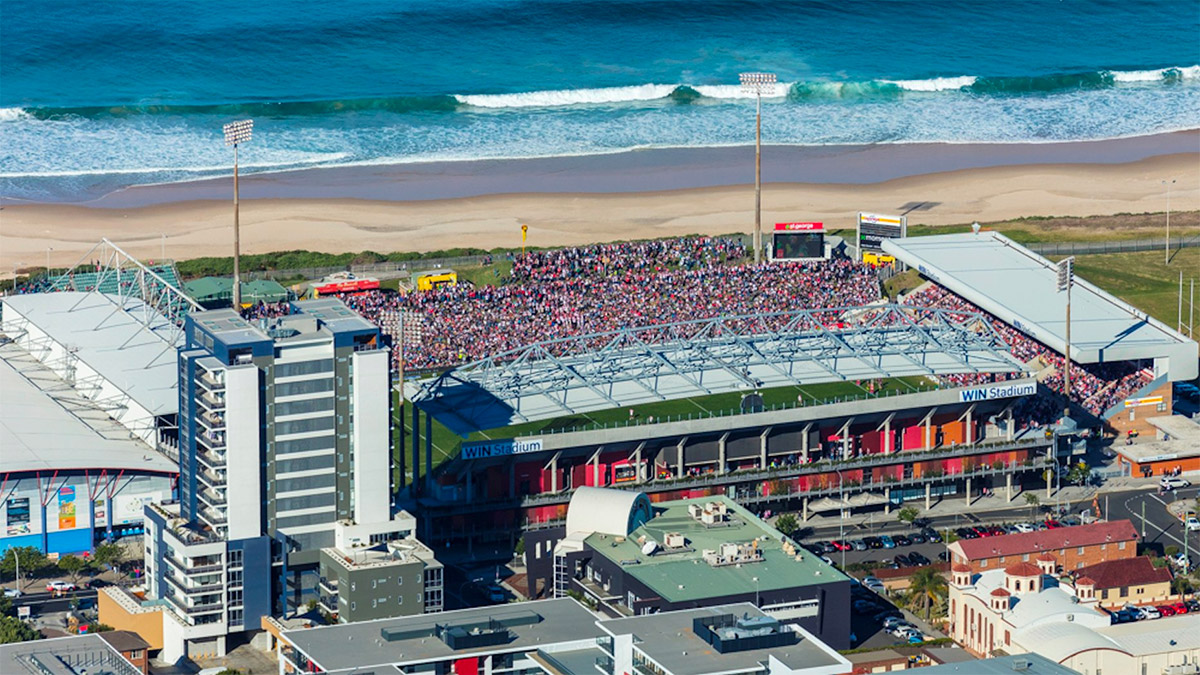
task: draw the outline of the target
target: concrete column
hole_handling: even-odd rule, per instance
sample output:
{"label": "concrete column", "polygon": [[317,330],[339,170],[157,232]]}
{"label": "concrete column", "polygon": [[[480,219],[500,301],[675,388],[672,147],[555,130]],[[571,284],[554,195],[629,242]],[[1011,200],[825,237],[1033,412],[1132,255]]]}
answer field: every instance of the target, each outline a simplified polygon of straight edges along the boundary
{"label": "concrete column", "polygon": [[562,452],[556,452],[552,457],[549,463],[543,468],[550,472],[551,480],[550,491],[556,494],[559,490],[558,479],[558,460]]}
{"label": "concrete column", "polygon": [[891,510],[891,494],[892,490],[890,487],[885,489],[885,498],[887,499],[884,510],[885,514],[890,514]]}
{"label": "concrete column", "polygon": [[925,427],[924,434],[924,442],[923,449],[928,450],[932,449],[931,423],[932,411],[926,416],[923,422]]}
{"label": "concrete column", "polygon": [[806,424],[802,432],[801,461],[803,464],[807,464],[809,459],[810,442],[809,439],[812,423]]}
{"label": "concrete column", "polygon": [[976,441],[973,424],[973,414],[974,406],[972,406],[966,411],[965,418],[965,440],[967,444],[974,445]]}
{"label": "concrete column", "polygon": [[765,470],[767,466],[768,448],[768,436],[771,430],[770,426],[760,434],[760,470]]}
{"label": "concrete column", "polygon": [[927,511],[931,509],[931,505],[932,489],[931,491],[932,484],[927,482],[925,488],[926,486],[925,495],[925,508]]}
{"label": "concrete column", "polygon": [[725,474],[727,471],[727,440],[730,434],[728,432],[723,434],[718,441],[718,474]]}
{"label": "concrete column", "polygon": [[892,416],[889,416],[884,422],[883,427],[884,441],[882,450],[884,454],[891,454],[893,451],[893,436],[891,432],[890,424]]}
{"label": "concrete column", "polygon": [[1006,498],[1007,502],[1011,502],[1013,498],[1013,473],[1007,473],[1005,479],[1006,477]]}
{"label": "concrete column", "polygon": [[1046,498],[1049,499],[1052,495],[1052,488],[1054,481],[1054,473],[1050,469],[1055,459],[1054,454],[1055,450],[1052,446],[1047,449],[1046,457],[1052,462],[1046,464],[1046,468],[1043,473],[1046,483]]}
{"label": "concrete column", "polygon": [[803,522],[807,522],[809,518],[808,508],[809,504],[809,497],[802,497],[802,509],[801,513]]}
{"label": "concrete column", "polygon": [[645,445],[644,441],[638,445],[634,453],[634,460],[637,467],[637,475],[636,484],[642,484],[646,481],[645,469],[643,465],[643,449]]}
{"label": "concrete column", "polygon": [[848,458],[850,445],[849,428],[854,418],[851,418],[847,420],[839,431],[839,436],[841,437],[842,449],[842,459]]}
{"label": "concrete column", "polygon": [[972,502],[971,496],[972,478],[967,478],[965,482],[966,490],[965,499],[966,497],[966,505],[970,506]]}
{"label": "concrete column", "polygon": [[677,477],[684,477],[686,467],[685,460],[685,446],[688,439],[685,436],[677,445]]}
{"label": "concrete column", "polygon": [[1010,442],[1014,440],[1015,434],[1015,423],[1011,406],[1006,410],[1008,423],[1006,427],[1006,440]]}

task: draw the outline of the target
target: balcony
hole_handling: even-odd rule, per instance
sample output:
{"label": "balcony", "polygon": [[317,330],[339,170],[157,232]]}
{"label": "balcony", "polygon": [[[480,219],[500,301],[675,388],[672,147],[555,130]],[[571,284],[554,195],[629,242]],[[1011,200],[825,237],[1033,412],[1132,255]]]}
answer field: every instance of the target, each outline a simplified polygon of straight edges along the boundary
{"label": "balcony", "polygon": [[209,469],[220,469],[225,467],[226,462],[224,452],[208,451],[204,451],[203,446],[199,446],[200,450],[196,455],[202,465]]}
{"label": "balcony", "polygon": [[184,579],[180,579],[173,575],[166,575],[166,580],[184,594],[215,593],[221,592],[225,589],[223,583],[219,581],[212,583],[189,585]]}
{"label": "balcony", "polygon": [[224,396],[219,395],[215,395],[202,389],[202,393],[195,398],[199,404],[202,411],[218,412],[224,410],[226,404]]}
{"label": "balcony", "polygon": [[215,508],[223,507],[226,503],[226,498],[221,490],[209,488],[200,492],[199,495],[206,505]]}
{"label": "balcony", "polygon": [[201,518],[214,528],[219,525],[223,525],[227,523],[227,517],[225,513],[221,512],[210,506],[203,509],[200,514]]}
{"label": "balcony", "polygon": [[194,564],[190,567],[181,561],[172,556],[165,556],[165,558],[171,566],[187,575],[190,575],[213,572],[219,572],[223,570],[224,566],[218,558],[215,563],[203,564]]}
{"label": "balcony", "polygon": [[211,432],[224,429],[225,425],[225,420],[224,415],[212,412],[201,412],[195,417],[201,422],[201,426]]}
{"label": "balcony", "polygon": [[206,389],[213,391],[221,391],[225,389],[225,385],[224,378],[216,376],[210,371],[202,371],[199,378],[196,381],[202,385]]}
{"label": "balcony", "polygon": [[215,471],[204,469],[197,473],[197,477],[199,482],[211,489],[224,488],[226,484],[225,476]]}

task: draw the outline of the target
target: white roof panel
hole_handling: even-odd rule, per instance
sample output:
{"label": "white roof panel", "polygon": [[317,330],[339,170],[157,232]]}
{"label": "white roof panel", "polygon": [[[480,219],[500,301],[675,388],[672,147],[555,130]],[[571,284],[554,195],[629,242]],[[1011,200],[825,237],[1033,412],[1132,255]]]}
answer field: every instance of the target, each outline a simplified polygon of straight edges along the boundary
{"label": "white roof panel", "polygon": [[3,299],[7,324],[12,320],[8,313],[13,310],[60,344],[73,350],[76,357],[124,392],[134,401],[156,416],[178,413],[178,376],[175,340],[180,333],[171,321],[139,300],[95,293],[58,292],[12,296]]}
{"label": "white roof panel", "polygon": [[[884,240],[883,249],[938,284],[950,290],[1062,354],[1066,348],[1066,293],[1056,292],[1056,264],[994,231]],[[1079,364],[1162,358],[1170,359],[1156,368],[1156,376],[1168,371],[1170,381],[1193,379],[1197,374],[1197,343],[1078,276],[1071,292],[1071,358]]]}

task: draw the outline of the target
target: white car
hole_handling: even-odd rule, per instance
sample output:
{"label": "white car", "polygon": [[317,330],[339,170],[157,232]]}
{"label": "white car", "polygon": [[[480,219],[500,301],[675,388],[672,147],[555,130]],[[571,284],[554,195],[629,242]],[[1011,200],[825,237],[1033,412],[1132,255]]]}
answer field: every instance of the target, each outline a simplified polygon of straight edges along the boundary
{"label": "white car", "polygon": [[46,590],[49,592],[65,592],[77,590],[77,587],[75,583],[64,581],[52,581],[46,584]]}
{"label": "white car", "polygon": [[911,625],[904,619],[900,617],[892,616],[884,619],[883,624],[884,629],[890,632],[902,627],[909,626]]}
{"label": "white car", "polygon": [[1200,519],[1194,516],[1189,516],[1185,521],[1185,526],[1188,531],[1196,531],[1200,530]]}
{"label": "white car", "polygon": [[1029,523],[1017,523],[1015,526],[1017,532],[1024,533],[1033,532],[1037,529],[1035,526]]}
{"label": "white car", "polygon": [[1176,477],[1163,477],[1160,483],[1162,487],[1167,490],[1170,490],[1189,487],[1191,483],[1184,479]]}
{"label": "white car", "polygon": [[4,596],[10,598],[18,598],[22,596],[23,592],[18,589],[12,588],[4,589]]}
{"label": "white car", "polygon": [[1153,606],[1137,607],[1136,609],[1141,619],[1157,619],[1161,617],[1161,614],[1157,608]]}
{"label": "white car", "polygon": [[1184,568],[1188,567],[1188,558],[1181,551],[1169,557],[1168,560],[1171,564],[1177,567]]}

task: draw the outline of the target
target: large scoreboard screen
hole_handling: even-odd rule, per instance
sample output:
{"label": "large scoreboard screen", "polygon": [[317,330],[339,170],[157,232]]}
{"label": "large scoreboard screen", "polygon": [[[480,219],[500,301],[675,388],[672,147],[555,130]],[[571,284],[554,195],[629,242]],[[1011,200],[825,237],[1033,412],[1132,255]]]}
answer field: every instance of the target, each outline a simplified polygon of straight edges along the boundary
{"label": "large scoreboard screen", "polygon": [[906,216],[889,216],[865,213],[858,213],[858,241],[860,253],[872,252],[877,253],[882,252],[882,241],[886,239],[897,239],[906,237]]}
{"label": "large scoreboard screen", "polygon": [[773,235],[772,258],[776,260],[806,259],[821,258],[825,257],[824,232],[823,223],[813,223],[777,223]]}

